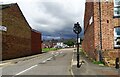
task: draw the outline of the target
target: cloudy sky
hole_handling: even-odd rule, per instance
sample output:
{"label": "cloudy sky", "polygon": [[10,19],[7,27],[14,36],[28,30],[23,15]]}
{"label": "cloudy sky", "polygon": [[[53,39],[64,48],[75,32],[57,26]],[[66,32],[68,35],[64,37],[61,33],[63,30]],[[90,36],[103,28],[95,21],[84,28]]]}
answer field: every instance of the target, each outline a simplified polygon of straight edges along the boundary
{"label": "cloudy sky", "polygon": [[[0,2],[5,4],[6,3],[15,3],[17,2],[23,13],[28,22],[32,28],[41,32],[42,32],[43,37],[46,38],[61,38],[59,37],[64,38],[75,38],[75,34],[74,34],[72,29],[74,24],[74,23],[79,22],[82,28],[83,28],[84,9],[85,5],[85,0],[0,0]],[[83,29],[80,35],[80,36],[83,35]]]}

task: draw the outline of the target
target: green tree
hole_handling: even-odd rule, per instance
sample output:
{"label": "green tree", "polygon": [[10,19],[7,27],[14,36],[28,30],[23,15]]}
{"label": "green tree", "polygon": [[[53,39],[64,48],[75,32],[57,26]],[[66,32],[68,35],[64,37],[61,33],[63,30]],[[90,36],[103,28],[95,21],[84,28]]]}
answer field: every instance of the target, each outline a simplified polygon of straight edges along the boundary
{"label": "green tree", "polygon": [[75,43],[76,42],[72,40],[68,40],[63,43],[69,46],[73,46]]}

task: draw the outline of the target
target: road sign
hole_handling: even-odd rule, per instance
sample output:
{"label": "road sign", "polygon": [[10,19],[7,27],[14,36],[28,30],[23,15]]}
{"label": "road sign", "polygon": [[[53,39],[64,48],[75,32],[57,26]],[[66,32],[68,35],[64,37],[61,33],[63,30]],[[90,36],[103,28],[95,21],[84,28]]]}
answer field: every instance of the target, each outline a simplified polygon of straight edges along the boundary
{"label": "road sign", "polygon": [[77,22],[78,23],[74,24],[73,30],[77,35],[77,67],[80,68],[79,59],[79,44],[80,40],[79,42],[80,38],[79,40],[79,34],[82,30],[82,28],[81,28],[79,23]]}
{"label": "road sign", "polygon": [[82,30],[79,23],[77,22],[78,23],[74,24],[73,31],[77,34],[79,34]]}

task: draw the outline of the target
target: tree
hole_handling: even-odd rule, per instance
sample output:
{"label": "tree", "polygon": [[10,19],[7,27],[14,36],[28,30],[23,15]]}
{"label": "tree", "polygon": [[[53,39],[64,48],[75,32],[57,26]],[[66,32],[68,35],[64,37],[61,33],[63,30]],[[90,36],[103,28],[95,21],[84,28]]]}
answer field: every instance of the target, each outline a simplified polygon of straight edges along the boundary
{"label": "tree", "polygon": [[76,42],[72,40],[68,40],[63,43],[69,46],[73,46],[75,43]]}

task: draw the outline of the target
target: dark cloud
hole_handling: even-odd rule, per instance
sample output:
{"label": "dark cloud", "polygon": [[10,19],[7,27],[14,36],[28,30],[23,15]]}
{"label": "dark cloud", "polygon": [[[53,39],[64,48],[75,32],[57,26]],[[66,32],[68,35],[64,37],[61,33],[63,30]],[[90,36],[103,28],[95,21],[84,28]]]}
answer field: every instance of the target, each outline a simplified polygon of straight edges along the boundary
{"label": "dark cloud", "polygon": [[[75,34],[74,34],[72,29],[74,24],[74,23],[79,22],[80,22],[82,29],[83,27],[84,10],[85,1],[83,0],[32,0],[28,1],[22,0],[16,0],[16,3],[17,1],[25,17],[29,23],[32,28],[37,30],[41,32],[42,32],[43,37],[44,36],[48,36],[50,35],[51,37],[55,36],[53,37],[58,37],[71,38],[75,37]],[[83,36],[83,30],[82,33],[79,35]],[[10,2],[10,0],[8,1]],[[13,2],[12,0],[11,1]]]}

